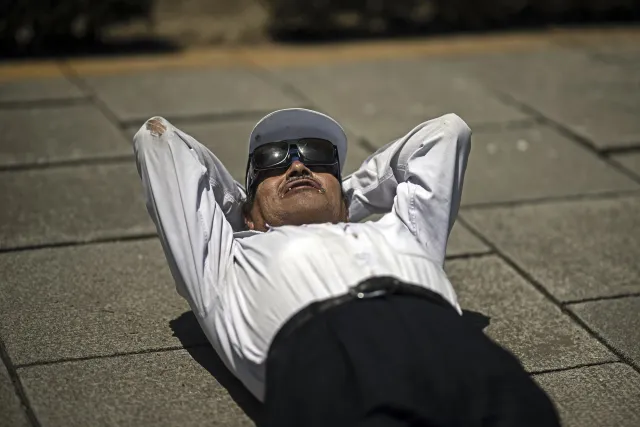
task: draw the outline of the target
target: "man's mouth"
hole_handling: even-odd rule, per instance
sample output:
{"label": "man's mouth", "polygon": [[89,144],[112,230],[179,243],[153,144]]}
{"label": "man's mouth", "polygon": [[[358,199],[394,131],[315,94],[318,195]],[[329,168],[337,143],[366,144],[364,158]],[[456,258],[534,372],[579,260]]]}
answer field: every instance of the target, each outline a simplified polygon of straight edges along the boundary
{"label": "man's mouth", "polygon": [[309,190],[317,190],[317,191],[321,190],[321,185],[316,181],[312,179],[303,178],[293,180],[286,184],[283,192],[285,195],[293,192]]}

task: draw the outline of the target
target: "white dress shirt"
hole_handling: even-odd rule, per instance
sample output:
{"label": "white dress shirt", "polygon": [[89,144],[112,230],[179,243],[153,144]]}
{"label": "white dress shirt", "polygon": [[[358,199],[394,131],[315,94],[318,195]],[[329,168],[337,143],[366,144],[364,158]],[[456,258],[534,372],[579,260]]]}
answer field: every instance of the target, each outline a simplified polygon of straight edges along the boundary
{"label": "white dress shirt", "polygon": [[350,287],[372,276],[386,275],[430,289],[440,294],[461,313],[455,293],[443,269],[447,240],[458,211],[470,145],[470,129],[457,115],[449,114],[421,124],[406,135],[382,148],[368,158],[358,170],[343,180],[343,188],[349,200],[349,221],[359,221],[374,213],[388,212],[379,221],[273,227],[264,233],[245,230],[240,208],[246,193],[209,149],[162,118],[157,118],[167,129],[163,131],[149,130],[145,124],[134,137],[134,148],[149,213],[154,221],[178,291],[189,303],[209,341],[226,365],[258,399],[264,399],[265,361],[270,343],[281,326],[296,313],[310,303],[346,293]]}

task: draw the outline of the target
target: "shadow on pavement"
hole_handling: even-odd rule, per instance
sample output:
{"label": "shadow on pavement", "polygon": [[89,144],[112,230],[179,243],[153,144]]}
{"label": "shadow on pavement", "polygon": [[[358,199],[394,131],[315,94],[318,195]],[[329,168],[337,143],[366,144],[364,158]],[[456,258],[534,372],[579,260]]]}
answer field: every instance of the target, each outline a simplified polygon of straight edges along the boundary
{"label": "shadow on pavement", "polygon": [[[258,425],[262,412],[262,405],[242,384],[226,367],[222,361],[210,346],[193,313],[189,311],[168,322],[174,334],[181,342],[192,358],[210,373],[229,393],[238,406]],[[484,330],[490,323],[490,317],[478,312],[463,309],[463,317],[474,327]]]}
{"label": "shadow on pavement", "polygon": [[202,331],[193,313],[190,311],[184,313],[176,319],[170,321],[169,324],[174,334],[181,342],[192,358],[204,368],[228,391],[230,396],[255,424],[259,424],[262,412],[262,405],[242,384],[226,367],[222,361],[208,343],[206,337]]}
{"label": "shadow on pavement", "polygon": [[489,326],[491,318],[479,312],[468,310],[463,310],[463,318],[467,320],[473,327],[477,327],[478,329],[483,330]]}

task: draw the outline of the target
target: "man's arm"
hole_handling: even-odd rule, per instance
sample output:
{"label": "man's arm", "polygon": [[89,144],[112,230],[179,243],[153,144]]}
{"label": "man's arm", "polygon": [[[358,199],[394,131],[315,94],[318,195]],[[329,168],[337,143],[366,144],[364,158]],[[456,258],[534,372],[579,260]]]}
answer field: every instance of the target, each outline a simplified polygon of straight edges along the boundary
{"label": "man's arm", "polygon": [[387,145],[368,158],[359,169],[343,181],[343,187],[350,201],[350,220],[358,221],[372,214],[393,211],[424,246],[432,258],[443,264],[448,237],[456,219],[460,203],[464,178],[470,147],[471,131],[464,121],[454,114],[449,114],[423,123],[402,138]]}
{"label": "man's arm", "polygon": [[221,207],[233,204],[240,193],[229,192],[229,188],[235,188],[228,181],[232,179],[217,158],[204,147],[175,128],[166,120],[156,117],[147,121],[134,137],[134,148],[138,170],[142,181],[148,211],[155,224],[166,256],[179,293],[186,298],[197,315],[204,317],[215,300],[231,262],[234,244],[233,231]]}

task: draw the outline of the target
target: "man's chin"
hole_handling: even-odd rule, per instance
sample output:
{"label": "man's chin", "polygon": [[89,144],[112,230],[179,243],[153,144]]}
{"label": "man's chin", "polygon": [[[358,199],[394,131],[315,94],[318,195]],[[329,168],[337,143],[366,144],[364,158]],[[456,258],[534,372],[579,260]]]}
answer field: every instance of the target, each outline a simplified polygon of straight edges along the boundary
{"label": "man's chin", "polygon": [[285,204],[285,211],[283,216],[285,220],[283,225],[298,225],[318,223],[334,222],[331,207],[326,197],[315,189],[315,192],[309,191],[300,192],[289,198]]}

